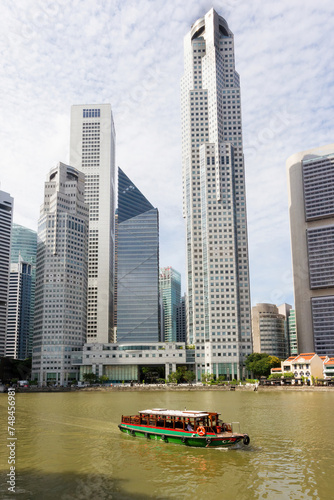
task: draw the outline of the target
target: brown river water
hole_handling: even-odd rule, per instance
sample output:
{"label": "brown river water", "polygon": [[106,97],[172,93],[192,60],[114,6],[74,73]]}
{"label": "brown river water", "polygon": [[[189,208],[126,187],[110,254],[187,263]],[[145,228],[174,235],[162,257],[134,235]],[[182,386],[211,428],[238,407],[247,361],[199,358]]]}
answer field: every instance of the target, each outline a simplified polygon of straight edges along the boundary
{"label": "brown river water", "polygon": [[[201,391],[89,392],[80,391],[73,393],[20,393],[16,395],[15,452],[15,471],[16,493],[7,491],[8,457],[7,394],[0,394],[0,499],[48,500],[171,499],[305,500],[310,499],[331,500],[334,496],[334,392],[287,392]],[[161,407],[171,409],[206,410],[222,412],[223,421],[240,421],[240,430],[249,434],[251,441],[248,447],[241,445],[236,449],[203,449],[171,444],[125,435],[118,430],[121,414],[133,414],[150,407]]]}

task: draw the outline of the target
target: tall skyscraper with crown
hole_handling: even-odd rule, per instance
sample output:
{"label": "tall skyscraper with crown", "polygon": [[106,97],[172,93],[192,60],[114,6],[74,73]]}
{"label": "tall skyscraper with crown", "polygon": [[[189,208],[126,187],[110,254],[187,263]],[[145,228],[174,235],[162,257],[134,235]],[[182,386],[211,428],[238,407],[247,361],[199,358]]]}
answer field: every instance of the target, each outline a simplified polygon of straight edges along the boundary
{"label": "tall skyscraper with crown", "polygon": [[251,352],[250,296],[244,164],[242,140],[241,105],[239,74],[235,71],[234,48],[234,36],[225,20],[212,9],[205,16],[194,23],[185,38],[184,47],[184,73],[181,92],[182,134],[182,154],[184,214],[186,225],[186,243],[188,334],[188,342],[196,345],[196,369],[198,378],[204,373],[240,378],[243,374],[244,357]]}

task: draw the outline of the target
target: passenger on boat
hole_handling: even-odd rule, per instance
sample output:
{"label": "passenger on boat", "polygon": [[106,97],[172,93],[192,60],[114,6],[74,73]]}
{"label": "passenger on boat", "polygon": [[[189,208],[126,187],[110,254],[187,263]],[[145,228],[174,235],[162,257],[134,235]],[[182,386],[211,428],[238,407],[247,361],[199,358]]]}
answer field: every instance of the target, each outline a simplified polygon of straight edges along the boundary
{"label": "passenger on boat", "polygon": [[187,425],[187,430],[192,432],[193,431],[193,427],[191,425],[189,419]]}

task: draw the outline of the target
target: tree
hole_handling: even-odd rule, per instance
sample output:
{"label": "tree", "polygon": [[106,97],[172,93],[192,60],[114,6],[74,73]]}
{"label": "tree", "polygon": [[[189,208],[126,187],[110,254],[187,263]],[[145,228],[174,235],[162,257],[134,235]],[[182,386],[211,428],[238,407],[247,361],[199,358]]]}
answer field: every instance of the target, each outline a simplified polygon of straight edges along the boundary
{"label": "tree", "polygon": [[171,383],[178,383],[177,374],[176,372],[171,372],[168,376],[168,382]]}
{"label": "tree", "polygon": [[249,371],[253,372],[255,376],[269,376],[271,368],[279,367],[282,365],[278,357],[272,356],[266,353],[254,353],[247,356],[245,363],[246,367]]}
{"label": "tree", "polygon": [[214,374],[206,373],[202,373],[201,378],[202,382],[206,384],[213,382],[214,378]]}
{"label": "tree", "polygon": [[109,379],[108,378],[106,375],[101,375],[103,376],[99,377],[99,382],[102,384],[108,382]]}
{"label": "tree", "polygon": [[90,384],[94,383],[97,379],[96,374],[92,373],[85,373],[83,376],[84,381],[89,382]]}
{"label": "tree", "polygon": [[185,367],[178,367],[176,370],[177,383],[181,383],[186,381],[185,375],[187,371],[187,368]]}
{"label": "tree", "polygon": [[196,378],[196,376],[194,372],[187,370],[184,374],[184,378],[189,384],[193,382]]}
{"label": "tree", "polygon": [[160,366],[153,366],[149,367],[142,367],[141,370],[141,377],[139,377],[145,381],[145,383],[157,383],[158,378],[163,378],[164,374],[164,367]]}

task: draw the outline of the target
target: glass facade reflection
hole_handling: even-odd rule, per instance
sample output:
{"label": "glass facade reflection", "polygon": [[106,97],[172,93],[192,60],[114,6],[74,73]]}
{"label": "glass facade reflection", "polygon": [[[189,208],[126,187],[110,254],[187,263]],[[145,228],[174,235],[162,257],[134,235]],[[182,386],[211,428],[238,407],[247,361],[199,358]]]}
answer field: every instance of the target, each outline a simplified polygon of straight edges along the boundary
{"label": "glass facade reflection", "polygon": [[124,173],[120,168],[118,174],[118,238],[117,251],[117,342],[154,342],[159,341],[159,226],[158,212]]}
{"label": "glass facade reflection", "polygon": [[22,261],[19,256],[19,262],[11,264],[9,287],[8,309],[6,339],[6,345],[5,356],[17,359],[25,359],[31,355],[31,346],[29,351],[30,338],[33,328],[31,313],[32,274],[32,264]]}
{"label": "glass facade reflection", "polygon": [[31,264],[31,282],[30,305],[30,329],[27,347],[27,356],[31,358],[32,352],[33,326],[34,322],[35,287],[36,277],[36,266],[37,244],[37,232],[23,226],[13,223],[12,228],[11,255],[11,264],[17,264],[20,258],[25,262]]}
{"label": "glass facade reflection", "polygon": [[169,267],[161,268],[160,273],[160,293],[163,303],[163,310],[164,314],[163,323],[164,341],[173,342],[177,342],[177,308],[180,304],[181,296],[181,274],[170,266]]}

